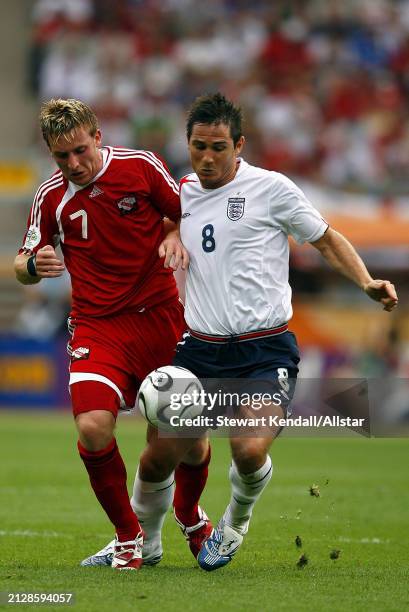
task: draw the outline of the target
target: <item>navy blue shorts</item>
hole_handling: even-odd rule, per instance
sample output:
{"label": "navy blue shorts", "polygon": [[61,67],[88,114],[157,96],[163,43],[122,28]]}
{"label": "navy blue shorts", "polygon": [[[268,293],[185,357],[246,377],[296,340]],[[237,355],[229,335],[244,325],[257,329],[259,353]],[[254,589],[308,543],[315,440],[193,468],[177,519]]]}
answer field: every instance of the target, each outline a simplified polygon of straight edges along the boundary
{"label": "navy blue shorts", "polygon": [[228,342],[219,344],[202,340],[185,333],[181,341],[177,344],[176,353],[173,364],[190,370],[201,380],[205,387],[204,379],[242,379],[243,387],[250,385],[254,392],[265,392],[276,389],[285,389],[284,412],[289,415],[289,404],[293,396],[298,372],[299,352],[295,335],[290,330],[280,334],[266,337],[243,341],[234,341],[234,337]]}

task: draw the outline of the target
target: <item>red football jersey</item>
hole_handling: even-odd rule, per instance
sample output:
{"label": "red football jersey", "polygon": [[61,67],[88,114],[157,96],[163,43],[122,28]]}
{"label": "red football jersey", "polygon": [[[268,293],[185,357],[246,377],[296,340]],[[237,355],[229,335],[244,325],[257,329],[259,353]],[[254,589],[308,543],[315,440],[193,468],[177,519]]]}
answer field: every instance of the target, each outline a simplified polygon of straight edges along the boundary
{"label": "red football jersey", "polygon": [[96,317],[148,307],[178,295],[172,271],[164,268],[158,254],[158,248],[164,236],[162,218],[166,216],[176,222],[180,217],[179,190],[163,161],[151,152],[109,147],[104,147],[102,151],[104,159],[103,167],[88,186],[78,186],[65,179],[60,170],[41,185],[35,195],[21,252],[34,253],[43,246],[61,244],[66,267],[71,277],[73,299],[72,316],[84,315]]}

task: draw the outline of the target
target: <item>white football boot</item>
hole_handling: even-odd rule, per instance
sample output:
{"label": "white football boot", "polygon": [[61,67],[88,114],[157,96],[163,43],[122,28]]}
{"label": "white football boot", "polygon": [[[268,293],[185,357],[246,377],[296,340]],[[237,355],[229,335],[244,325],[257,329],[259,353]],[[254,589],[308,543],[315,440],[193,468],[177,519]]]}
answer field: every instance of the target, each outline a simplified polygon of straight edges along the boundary
{"label": "white football boot", "polygon": [[[116,540],[114,539],[99,551],[81,561],[80,565],[86,567],[90,567],[111,566],[114,553],[115,544]],[[145,540],[142,553],[143,565],[150,566],[155,565],[161,561],[163,554],[162,544],[160,538],[153,541]]]}

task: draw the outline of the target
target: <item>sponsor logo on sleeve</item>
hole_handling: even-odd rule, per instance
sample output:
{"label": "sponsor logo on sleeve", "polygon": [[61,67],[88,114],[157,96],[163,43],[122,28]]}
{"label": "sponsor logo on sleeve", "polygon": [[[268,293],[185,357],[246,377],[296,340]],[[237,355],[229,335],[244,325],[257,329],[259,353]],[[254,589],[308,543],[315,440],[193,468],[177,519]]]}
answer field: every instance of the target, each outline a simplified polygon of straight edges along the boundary
{"label": "sponsor logo on sleeve", "polygon": [[229,197],[227,205],[227,216],[231,221],[236,221],[242,218],[244,214],[245,201],[245,197]]}

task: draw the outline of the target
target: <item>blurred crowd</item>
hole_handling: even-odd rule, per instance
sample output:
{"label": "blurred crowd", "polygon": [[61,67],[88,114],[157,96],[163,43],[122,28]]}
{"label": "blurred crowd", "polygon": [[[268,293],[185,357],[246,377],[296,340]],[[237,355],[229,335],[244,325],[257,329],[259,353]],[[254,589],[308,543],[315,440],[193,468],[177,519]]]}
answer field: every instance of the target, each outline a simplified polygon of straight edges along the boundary
{"label": "blurred crowd", "polygon": [[[189,171],[185,131],[186,110],[197,95],[220,90],[240,104],[244,110],[246,143],[244,155],[248,161],[323,186],[370,194],[383,198],[408,193],[409,172],[409,0],[205,0],[53,0],[37,0],[33,3],[29,79],[32,94],[39,102],[54,97],[77,97],[91,104],[99,116],[105,144],[154,150],[166,159],[176,179]],[[338,351],[325,351],[313,345],[304,348],[303,377],[387,377],[392,374],[409,377],[409,349],[399,336],[399,324],[391,319],[384,329],[365,333],[358,350],[340,346]],[[69,306],[68,283],[62,301],[45,291],[33,291],[16,325],[24,333],[45,337],[50,319],[57,322],[51,334],[64,333],[63,322]],[[312,295],[315,286],[301,264],[299,276],[293,262],[293,286]],[[323,290],[321,279],[315,289],[316,294]]]}
{"label": "blurred crowd", "polygon": [[30,84],[33,94],[42,100],[55,96],[83,98],[99,113],[106,143],[155,150],[164,156],[176,176],[182,176],[188,164],[184,130],[186,108],[197,95],[219,89],[239,102],[245,111],[246,158],[255,164],[337,187],[376,193],[403,193],[409,186],[409,0],[212,0],[115,0],[36,0],[32,15],[32,41],[30,57]]}

